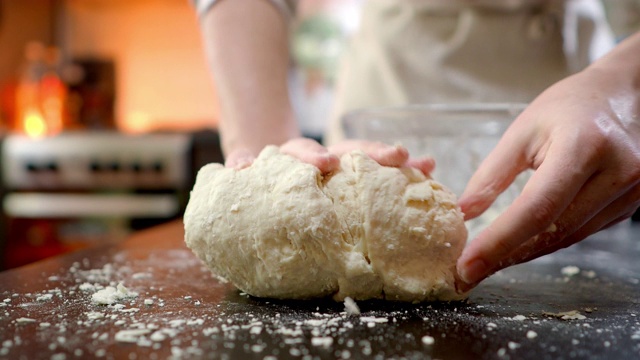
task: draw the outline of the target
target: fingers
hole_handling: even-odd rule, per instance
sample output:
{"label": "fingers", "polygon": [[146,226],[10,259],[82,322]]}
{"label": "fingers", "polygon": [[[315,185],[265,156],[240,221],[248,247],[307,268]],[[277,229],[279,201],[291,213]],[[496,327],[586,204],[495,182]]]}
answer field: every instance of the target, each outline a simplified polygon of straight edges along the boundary
{"label": "fingers", "polygon": [[504,262],[514,251],[531,238],[546,231],[555,220],[562,214],[591,175],[591,171],[585,169],[586,165],[569,161],[578,157],[564,153],[569,150],[565,148],[558,148],[552,153],[561,155],[547,158],[530,179],[522,193],[506,211],[500,216],[465,249],[458,261],[459,277],[467,284],[472,285],[477,283],[503,266]]}
{"label": "fingers", "polygon": [[401,146],[393,146],[382,143],[363,140],[347,140],[339,143],[328,148],[331,153],[335,154],[339,157],[354,150],[362,150],[370,157],[381,165],[383,166],[398,167],[404,166],[409,158],[409,154],[407,149]]}
{"label": "fingers", "polygon": [[226,157],[225,166],[229,168],[234,168],[238,170],[245,168],[251,165],[255,159],[255,156],[247,149],[238,149],[240,150],[233,151]]}
{"label": "fingers", "polygon": [[498,195],[504,191],[514,180],[516,176],[529,167],[524,154],[523,144],[525,143],[521,138],[507,132],[500,142],[481,164],[469,181],[465,189],[458,202],[462,211],[465,215],[465,220],[473,219],[483,213],[494,202]]}
{"label": "fingers", "polygon": [[432,157],[414,158],[409,158],[409,152],[405,147],[398,145],[393,146],[378,142],[374,142],[365,140],[346,140],[329,147],[329,152],[341,156],[344,154],[349,153],[355,150],[362,150],[370,157],[382,166],[397,167],[409,167],[418,169],[427,176],[435,169],[435,161]]}
{"label": "fingers", "polygon": [[[410,159],[408,150],[401,146],[392,146],[382,143],[363,140],[347,140],[330,147],[326,148],[314,140],[306,138],[295,138],[280,146],[280,152],[297,158],[304,162],[315,166],[324,174],[332,172],[338,169],[340,165],[339,156],[357,150],[361,150],[382,166],[397,167],[412,167],[417,169],[428,176],[435,167],[435,161],[429,157]],[[232,168],[241,169],[251,165],[255,157],[249,150],[242,149],[231,152],[228,156],[225,165]]]}
{"label": "fingers", "polygon": [[548,231],[532,239],[524,246],[514,252],[505,263],[505,267],[514,264],[522,263],[567,247],[584,239],[594,233],[630,217],[640,204],[640,186],[633,184],[624,184],[619,188],[608,185],[618,180],[614,172],[597,175],[587,182],[563,214],[554,222],[553,231]]}
{"label": "fingers", "polygon": [[428,157],[424,158],[416,158],[418,159],[411,158],[403,165],[407,167],[415,168],[421,171],[424,175],[429,176],[431,172],[435,169],[435,159]]}
{"label": "fingers", "polygon": [[[595,216],[582,225],[569,230],[569,234],[563,235],[568,231],[549,231],[531,239],[509,257],[504,263],[502,267],[505,267],[526,262],[570,246],[586,238],[590,235],[620,222],[631,217],[640,204],[639,200],[630,203],[629,199],[640,199],[640,187],[636,187],[620,196],[613,202],[599,211]],[[573,218],[580,218],[580,212],[571,212],[567,211],[567,216],[562,216],[558,219],[557,223],[564,223],[566,217]],[[566,228],[566,225],[559,225]]]}
{"label": "fingers", "polygon": [[627,213],[626,213],[619,217],[611,221],[601,228],[595,232],[602,230],[604,230],[614,226],[632,217],[635,213],[637,211],[640,209],[640,205],[633,210]]}
{"label": "fingers", "polygon": [[[557,219],[544,230],[528,239],[522,237],[522,244],[517,244],[505,258],[496,262],[482,261],[490,270],[485,274],[487,275],[509,266],[529,261],[575,244],[596,232],[630,217],[640,205],[640,186],[633,181],[624,181],[617,177],[615,170],[608,173],[596,173],[584,184],[574,198]],[[472,276],[460,274],[464,284],[459,285],[460,290],[468,290],[483,278],[471,280]],[[472,271],[480,272],[483,270],[469,266],[466,271]],[[613,182],[621,186],[612,187]],[[474,267],[476,263],[472,263]]]}
{"label": "fingers", "polygon": [[560,230],[555,236],[560,240],[558,246],[552,245],[552,248],[560,249],[579,241],[600,230],[629,217],[640,204],[640,186],[616,188],[607,185],[611,183],[610,177],[602,175],[584,187],[569,208],[556,222]]}
{"label": "fingers", "polygon": [[[573,243],[583,239],[596,232],[616,224],[632,216],[635,211],[640,205],[640,185],[637,185],[618,195],[616,199],[603,209],[588,220],[588,221],[578,228],[568,237],[577,239]],[[575,217],[580,216],[580,214],[572,216]]]}
{"label": "fingers", "polygon": [[324,174],[332,172],[338,169],[340,164],[339,158],[335,155],[331,153],[323,146],[311,139],[305,138],[297,138],[287,142],[280,147],[281,152],[295,157],[306,163],[308,163],[315,166]]}
{"label": "fingers", "polygon": [[[312,139],[304,138],[296,138],[288,141],[279,148],[281,152],[295,157],[305,162],[315,166],[323,173],[328,173],[336,170],[339,166],[339,159],[334,155],[329,153],[327,149]],[[234,168],[238,170],[245,168],[251,165],[255,159],[254,155],[250,150],[243,148],[231,152],[226,159],[225,166],[229,168]]]}

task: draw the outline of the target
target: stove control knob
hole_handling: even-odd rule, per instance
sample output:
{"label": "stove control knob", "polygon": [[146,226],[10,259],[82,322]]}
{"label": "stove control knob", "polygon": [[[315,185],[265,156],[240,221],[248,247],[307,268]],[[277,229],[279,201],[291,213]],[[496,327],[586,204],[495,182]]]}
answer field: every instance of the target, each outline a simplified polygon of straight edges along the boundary
{"label": "stove control knob", "polygon": [[115,162],[111,162],[108,166],[108,169],[113,172],[117,172],[121,170],[121,166],[120,163],[113,161]]}
{"label": "stove control knob", "polygon": [[35,173],[39,171],[40,169],[40,168],[37,164],[30,162],[28,162],[24,164],[24,168],[27,172],[31,173]]}
{"label": "stove control knob", "polygon": [[52,172],[56,172],[60,169],[59,168],[57,163],[52,161],[46,164],[45,164],[43,168],[47,171]]}
{"label": "stove control knob", "polygon": [[50,161],[45,163],[39,164],[33,162],[29,162],[25,163],[24,168],[27,172],[31,173],[54,172],[58,172],[59,168],[58,164],[54,161]]}
{"label": "stove control knob", "polygon": [[90,162],[88,166],[90,172],[95,173],[102,171],[102,169],[101,165],[98,161],[94,160]]}
{"label": "stove control knob", "polygon": [[142,166],[139,162],[135,162],[130,165],[130,167],[131,171],[137,174],[142,172]]}
{"label": "stove control knob", "polygon": [[157,161],[151,164],[151,170],[155,173],[162,173],[164,170],[164,166],[162,162],[161,161]]}

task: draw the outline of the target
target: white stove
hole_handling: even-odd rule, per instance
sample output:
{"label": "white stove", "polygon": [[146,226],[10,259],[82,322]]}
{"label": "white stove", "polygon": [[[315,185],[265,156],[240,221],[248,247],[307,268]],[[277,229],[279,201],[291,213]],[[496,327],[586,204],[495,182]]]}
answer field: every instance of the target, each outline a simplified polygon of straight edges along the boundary
{"label": "white stove", "polygon": [[57,254],[81,248],[124,239],[132,231],[179,217],[184,208],[193,179],[193,134],[179,133],[129,135],[113,132],[79,132],[35,139],[19,135],[8,135],[2,141],[0,149],[3,221],[0,225],[4,240],[4,267],[12,267]]}
{"label": "white stove", "polygon": [[117,133],[69,133],[53,137],[34,139],[19,135],[11,135],[5,138],[2,144],[2,180],[5,188],[17,190],[45,190],[49,189],[64,190],[97,189],[174,189],[187,187],[190,174],[190,137],[186,134],[150,134],[134,136]]}

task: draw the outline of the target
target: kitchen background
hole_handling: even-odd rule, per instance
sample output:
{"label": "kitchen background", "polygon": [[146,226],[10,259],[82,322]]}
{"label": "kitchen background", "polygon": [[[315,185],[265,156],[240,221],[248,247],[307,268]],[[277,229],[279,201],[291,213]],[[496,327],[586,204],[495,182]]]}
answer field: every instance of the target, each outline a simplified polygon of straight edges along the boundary
{"label": "kitchen background", "polygon": [[[215,91],[204,58],[196,14],[189,0],[0,0],[0,196],[2,213],[0,224],[0,269],[14,267],[47,257],[81,248],[124,239],[130,232],[180,217],[197,171],[204,163],[223,161],[216,129],[219,117]],[[333,96],[333,79],[340,54],[349,36],[358,26],[359,8],[364,0],[300,0],[297,18],[292,22],[290,83],[293,104],[305,135],[321,139]],[[607,0],[606,4],[617,35],[621,38],[640,27],[640,0]]]}
{"label": "kitchen background", "polygon": [[[4,89],[25,75],[29,61],[43,60],[67,77],[68,81],[83,81],[72,77],[76,76],[71,65],[76,61],[95,61],[103,72],[101,81],[114,82],[103,86],[113,88],[104,90],[117,94],[112,121],[119,131],[136,133],[160,130],[189,130],[203,128],[215,128],[217,120],[216,98],[203,56],[196,16],[187,0],[24,0],[18,1],[2,0],[2,19],[0,35],[0,81]],[[11,115],[6,112],[10,105],[3,106],[3,126],[11,128]],[[44,49],[45,54],[38,54],[34,42],[56,49]],[[106,124],[85,124],[100,127]],[[74,123],[73,127],[86,125]]]}
{"label": "kitchen background", "polygon": [[[123,240],[130,232],[180,217],[184,209],[196,172],[205,163],[223,161],[217,132],[218,112],[215,90],[204,58],[196,13],[189,0],[0,0],[0,195],[2,214],[0,225],[0,269],[23,265],[39,259],[85,247]],[[332,97],[332,77],[345,38],[357,25],[359,0],[309,0],[300,2],[299,19],[292,23],[292,57],[298,65],[291,68],[292,97],[304,134],[320,139]]]}
{"label": "kitchen background", "polygon": [[215,94],[202,55],[196,17],[188,2],[180,0],[138,1],[112,0],[0,0],[0,75],[1,189],[2,211],[0,251],[0,268],[10,268],[69,251],[124,239],[130,232],[179,217],[184,207],[196,169],[206,162],[222,160],[215,130],[218,118]]}

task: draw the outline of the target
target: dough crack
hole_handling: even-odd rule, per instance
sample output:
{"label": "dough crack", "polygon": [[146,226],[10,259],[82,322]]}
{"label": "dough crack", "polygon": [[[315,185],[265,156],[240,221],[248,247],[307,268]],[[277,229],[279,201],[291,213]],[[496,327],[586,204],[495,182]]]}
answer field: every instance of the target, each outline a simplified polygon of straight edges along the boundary
{"label": "dough crack", "polygon": [[[341,240],[347,244],[354,245],[354,240],[355,238],[350,229],[346,220],[339,215],[336,206],[336,202],[333,196],[326,191],[325,186],[326,182],[323,181],[319,188],[319,189],[325,197],[331,201],[332,205],[331,211],[335,217],[340,223],[342,226],[341,230],[347,230],[345,231],[340,231],[341,236]],[[349,234],[348,235],[348,239],[345,239],[345,235]]]}
{"label": "dough crack", "polygon": [[360,174],[356,165],[356,162],[353,155],[351,155],[350,169],[353,175],[353,185],[352,187],[357,204],[359,205],[357,210],[358,218],[358,224],[361,235],[362,233],[360,244],[360,250],[367,264],[371,265],[371,260],[369,254],[369,249],[367,241],[367,237],[365,231],[365,224],[366,218],[365,211],[362,210],[365,208],[365,202],[362,195],[363,193],[360,188],[358,178]]}

